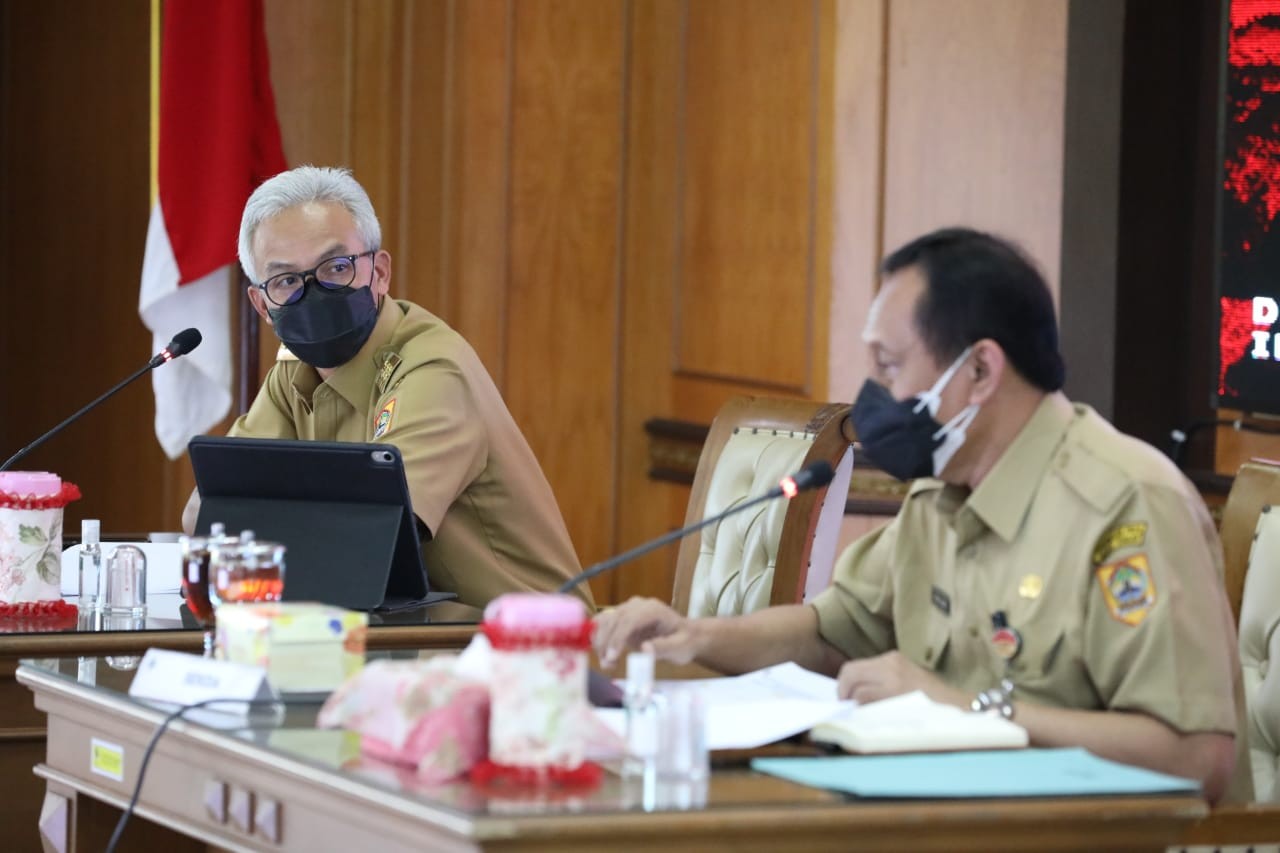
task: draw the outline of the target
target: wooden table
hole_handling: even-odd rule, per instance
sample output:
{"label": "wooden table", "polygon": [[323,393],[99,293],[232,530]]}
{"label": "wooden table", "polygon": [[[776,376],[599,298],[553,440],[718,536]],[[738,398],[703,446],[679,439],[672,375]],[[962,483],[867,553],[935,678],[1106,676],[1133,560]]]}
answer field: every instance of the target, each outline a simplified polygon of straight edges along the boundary
{"label": "wooden table", "polygon": [[[180,721],[160,740],[144,783],[138,811],[120,849],[198,850],[210,845],[232,850],[597,850],[924,850],[1163,850],[1209,812],[1202,799],[1186,796],[932,802],[862,802],[753,773],[745,767],[717,767],[705,789],[663,789],[650,801],[612,774],[595,790],[580,793],[484,792],[464,783],[426,788],[406,773],[359,762],[351,734],[314,730],[312,708],[291,707],[284,725],[231,734]],[[77,682],[75,659],[22,666],[16,678],[34,692],[37,709],[48,714],[48,753],[35,772],[48,784],[41,825],[50,850],[100,850],[133,788],[141,753],[163,714],[124,695],[131,674],[112,672],[92,686]],[[123,779],[119,781],[91,772],[89,756],[93,737],[123,748]]]}
{"label": "wooden table", "polygon": [[[9,828],[3,849],[17,853],[42,850],[35,828],[44,794],[44,785],[30,773],[32,766],[43,760],[46,752],[45,715],[34,707],[30,691],[16,682],[15,674],[20,660],[86,656],[90,657],[142,655],[151,646],[199,653],[203,642],[199,630],[183,629],[178,621],[150,620],[146,631],[76,631],[0,634],[0,825]],[[367,637],[370,650],[459,649],[466,645],[476,630],[472,624],[426,624],[425,613],[399,615],[402,624],[372,626]],[[105,661],[99,661],[99,671],[112,671]]]}

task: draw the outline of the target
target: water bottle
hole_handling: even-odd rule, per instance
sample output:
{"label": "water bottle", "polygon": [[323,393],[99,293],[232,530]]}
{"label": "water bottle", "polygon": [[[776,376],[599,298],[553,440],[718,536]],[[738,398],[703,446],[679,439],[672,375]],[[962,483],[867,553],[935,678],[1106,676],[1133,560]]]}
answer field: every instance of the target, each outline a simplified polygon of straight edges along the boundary
{"label": "water bottle", "polygon": [[623,771],[625,776],[651,776],[655,770],[660,735],[661,717],[660,710],[654,694],[654,658],[652,654],[641,652],[633,652],[627,656],[626,677],[623,700],[626,722],[626,738]]}
{"label": "water bottle", "polygon": [[78,605],[82,612],[97,612],[100,608],[100,595],[102,568],[102,554],[100,544],[100,521],[95,519],[84,519],[81,525],[81,543],[78,555]]}

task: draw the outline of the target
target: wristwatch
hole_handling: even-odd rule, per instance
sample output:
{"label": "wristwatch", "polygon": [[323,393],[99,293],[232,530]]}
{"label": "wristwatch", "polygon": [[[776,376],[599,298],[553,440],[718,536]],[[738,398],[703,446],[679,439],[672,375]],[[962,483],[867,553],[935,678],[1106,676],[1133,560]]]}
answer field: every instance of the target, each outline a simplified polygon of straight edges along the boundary
{"label": "wristwatch", "polygon": [[995,709],[1005,720],[1013,720],[1015,710],[1012,700],[1014,689],[1013,683],[1007,679],[1002,679],[998,687],[980,691],[971,704],[971,709],[977,713]]}

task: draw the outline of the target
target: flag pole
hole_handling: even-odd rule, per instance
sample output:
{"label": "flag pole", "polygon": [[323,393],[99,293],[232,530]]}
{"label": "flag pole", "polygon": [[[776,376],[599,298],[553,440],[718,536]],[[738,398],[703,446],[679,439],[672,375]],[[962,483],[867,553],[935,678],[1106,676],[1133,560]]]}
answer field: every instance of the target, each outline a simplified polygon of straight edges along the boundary
{"label": "flag pole", "polygon": [[149,156],[150,191],[148,210],[154,209],[158,196],[159,92],[160,88],[161,48],[161,0],[150,0],[150,75]]}

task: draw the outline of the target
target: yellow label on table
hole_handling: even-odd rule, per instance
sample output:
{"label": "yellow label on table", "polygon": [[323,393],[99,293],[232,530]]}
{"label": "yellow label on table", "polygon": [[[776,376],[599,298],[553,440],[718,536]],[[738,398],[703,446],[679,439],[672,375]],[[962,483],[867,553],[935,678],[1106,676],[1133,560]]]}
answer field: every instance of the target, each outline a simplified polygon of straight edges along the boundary
{"label": "yellow label on table", "polygon": [[91,753],[90,768],[92,772],[120,782],[124,780],[124,748],[118,745],[110,743],[95,737],[91,739]]}

